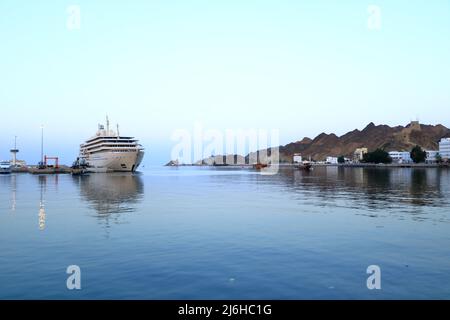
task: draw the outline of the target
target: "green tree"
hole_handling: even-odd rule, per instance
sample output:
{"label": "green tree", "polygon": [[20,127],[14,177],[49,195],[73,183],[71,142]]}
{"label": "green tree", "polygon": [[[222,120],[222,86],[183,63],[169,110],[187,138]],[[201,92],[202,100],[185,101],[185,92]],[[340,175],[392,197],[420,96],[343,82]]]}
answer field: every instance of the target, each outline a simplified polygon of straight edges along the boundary
{"label": "green tree", "polygon": [[392,162],[392,159],[386,151],[382,149],[376,149],[375,151],[364,154],[362,162],[367,163],[381,163],[388,164]]}
{"label": "green tree", "polygon": [[343,156],[339,156],[337,160],[338,163],[340,164],[345,163],[345,157]]}
{"label": "green tree", "polygon": [[441,157],[440,153],[437,153],[435,157],[437,163],[441,163],[443,162],[442,155]]}
{"label": "green tree", "polygon": [[425,151],[419,146],[417,145],[411,150],[410,155],[410,156],[414,163],[418,163],[425,162],[426,158],[426,151]]}

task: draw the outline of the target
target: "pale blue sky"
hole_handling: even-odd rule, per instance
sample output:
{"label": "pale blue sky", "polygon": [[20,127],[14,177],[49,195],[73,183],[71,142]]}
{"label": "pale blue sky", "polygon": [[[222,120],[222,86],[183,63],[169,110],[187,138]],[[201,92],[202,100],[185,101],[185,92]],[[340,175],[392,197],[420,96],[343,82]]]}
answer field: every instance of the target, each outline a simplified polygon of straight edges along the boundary
{"label": "pale blue sky", "polygon": [[[247,128],[280,129],[281,144],[297,140],[305,136],[313,137],[322,132],[341,134],[372,122],[393,125],[404,124],[417,117],[424,123],[450,125],[450,0],[418,1],[210,1],[38,1],[0,0],[0,7],[0,158],[7,158],[14,135],[19,135],[20,157],[33,164],[39,160],[39,127],[42,122],[46,128],[46,154],[59,155],[68,164],[76,157],[79,143],[91,136],[108,113],[113,123],[120,122],[122,134],[136,135],[147,149],[145,163],[162,163],[170,159],[171,133],[178,128],[192,129],[195,122],[200,121],[206,129]],[[69,31],[66,26],[67,6],[78,4],[81,10],[81,29]],[[367,6],[372,3],[381,7],[381,30],[369,30]]]}

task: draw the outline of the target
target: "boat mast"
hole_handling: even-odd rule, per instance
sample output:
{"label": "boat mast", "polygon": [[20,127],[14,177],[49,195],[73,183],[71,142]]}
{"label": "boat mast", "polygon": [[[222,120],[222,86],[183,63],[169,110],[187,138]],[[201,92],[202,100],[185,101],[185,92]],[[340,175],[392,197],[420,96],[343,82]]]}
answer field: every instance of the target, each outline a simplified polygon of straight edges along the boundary
{"label": "boat mast", "polygon": [[107,129],[106,132],[107,130],[107,135],[109,135],[109,119],[107,114],[106,116]]}
{"label": "boat mast", "polygon": [[117,124],[117,137],[120,137],[119,128],[119,124]]}

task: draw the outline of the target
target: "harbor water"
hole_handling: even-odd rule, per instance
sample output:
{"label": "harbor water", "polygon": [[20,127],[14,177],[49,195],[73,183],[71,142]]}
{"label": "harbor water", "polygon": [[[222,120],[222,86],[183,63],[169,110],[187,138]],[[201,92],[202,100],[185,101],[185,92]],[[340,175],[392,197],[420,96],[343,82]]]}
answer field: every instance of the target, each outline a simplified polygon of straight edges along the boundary
{"label": "harbor water", "polygon": [[[82,176],[15,174],[0,176],[0,299],[330,299],[448,299],[450,295],[450,170],[435,168],[353,168],[321,167],[309,172],[285,168],[275,175],[261,175],[255,170],[234,168],[153,167],[136,174],[117,173]],[[81,290],[68,290],[66,269],[72,265],[80,266],[81,274]],[[369,290],[367,286],[367,268],[373,264],[381,269],[381,290]]]}

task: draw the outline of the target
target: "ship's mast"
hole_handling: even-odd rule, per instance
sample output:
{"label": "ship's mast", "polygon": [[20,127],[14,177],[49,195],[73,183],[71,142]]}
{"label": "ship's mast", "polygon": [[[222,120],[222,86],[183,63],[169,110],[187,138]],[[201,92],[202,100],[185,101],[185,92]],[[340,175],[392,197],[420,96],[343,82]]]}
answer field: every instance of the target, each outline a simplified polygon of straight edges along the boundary
{"label": "ship's mast", "polygon": [[119,124],[117,124],[117,137],[120,137],[119,128]]}
{"label": "ship's mast", "polygon": [[107,135],[109,135],[109,119],[107,114],[106,116],[106,120],[107,128],[106,132],[107,130]]}

